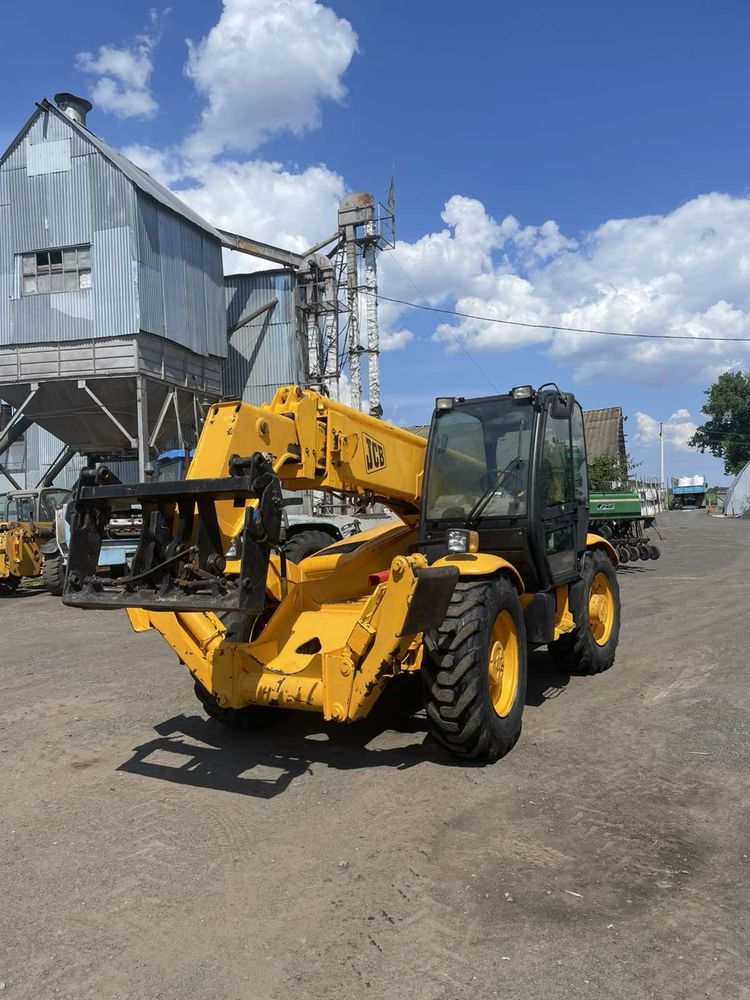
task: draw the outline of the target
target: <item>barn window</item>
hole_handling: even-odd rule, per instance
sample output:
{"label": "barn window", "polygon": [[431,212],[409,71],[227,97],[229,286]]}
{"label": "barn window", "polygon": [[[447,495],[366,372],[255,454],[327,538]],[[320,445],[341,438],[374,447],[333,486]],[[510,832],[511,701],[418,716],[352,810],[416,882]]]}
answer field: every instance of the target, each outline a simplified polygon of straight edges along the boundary
{"label": "barn window", "polygon": [[91,245],[84,245],[75,247],[20,254],[22,295],[44,294],[54,292],[73,291],[91,288]]}

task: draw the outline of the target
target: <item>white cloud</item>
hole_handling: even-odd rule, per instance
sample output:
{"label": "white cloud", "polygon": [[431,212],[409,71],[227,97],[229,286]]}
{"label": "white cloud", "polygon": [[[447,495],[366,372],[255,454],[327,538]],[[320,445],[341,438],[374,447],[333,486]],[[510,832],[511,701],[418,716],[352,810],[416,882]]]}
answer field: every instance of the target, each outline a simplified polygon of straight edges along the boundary
{"label": "white cloud", "polygon": [[91,95],[96,106],[123,118],[135,117],[152,118],[158,110],[158,104],[150,90],[150,80],[153,68],[153,52],[159,40],[162,15],[153,9],[150,13],[150,28],[138,36],[132,44],[119,47],[109,44],[101,45],[96,56],[90,52],[78,52],[75,62],[76,68],[97,77]]}
{"label": "white cloud", "polygon": [[[133,146],[123,150],[128,157],[175,193],[214,226],[301,253],[335,229],[338,202],[346,192],[343,178],[323,165],[313,166],[297,172],[286,169],[280,164],[261,160],[226,160],[189,164],[173,150],[161,150],[143,146]],[[226,251],[225,270],[229,273],[274,266],[243,254]]]}
{"label": "white cloud", "polygon": [[176,186],[176,193],[197,211],[218,227],[243,234],[299,252],[306,250],[311,244],[327,235],[334,229],[338,202],[345,192],[344,182],[340,176],[322,165],[310,167],[300,172],[289,171],[278,163],[255,160],[246,162],[226,161],[205,164],[193,169],[194,184]]}
{"label": "white cloud", "polygon": [[190,43],[186,73],[207,102],[197,129],[186,141],[186,153],[201,160],[230,149],[250,151],[272,134],[285,129],[299,135],[320,123],[320,104],[326,100],[342,101],[346,93],[341,79],[357,49],[357,37],[350,23],[316,0],[223,0],[223,10],[219,20],[199,43]]}
{"label": "white cloud", "polygon": [[[398,243],[392,262],[383,254],[384,294],[420,302],[422,293],[431,304],[454,304],[460,312],[522,322],[643,333],[750,338],[750,199],[715,193],[699,196],[669,214],[608,221],[576,242],[563,235],[554,222],[522,227],[513,217],[495,221],[479,201],[458,196],[449,199],[442,216],[447,228],[424,236],[412,244]],[[479,350],[502,350],[544,343],[553,358],[572,364],[581,379],[618,374],[637,382],[659,384],[665,377],[706,380],[750,360],[750,345],[687,340],[674,342],[608,337],[502,325],[467,319],[437,323],[435,338],[454,350],[457,338]],[[401,323],[405,308],[390,305],[385,314],[391,325]]]}
{"label": "white cloud", "polygon": [[380,337],[380,346],[383,351],[398,350],[404,347],[415,339],[413,332],[407,329],[401,329],[393,331],[382,331]]}
{"label": "white cloud", "polygon": [[[386,295],[533,326],[504,325],[480,320],[433,317],[434,339],[451,351],[462,341],[476,351],[503,351],[535,344],[552,358],[571,365],[579,378],[613,377],[657,385],[664,380],[712,380],[720,372],[749,362],[750,345],[700,341],[698,336],[750,337],[750,199],[714,193],[699,196],[667,214],[612,220],[573,239],[552,220],[526,226],[512,215],[497,219],[476,199],[456,194],[443,206],[442,227],[380,256],[381,289]],[[125,152],[217,226],[300,251],[334,229],[338,201],[347,190],[341,176],[322,164],[299,169],[257,159],[221,159],[228,150],[251,150],[269,136],[284,130],[299,134],[319,124],[322,102],[345,97],[342,78],[358,47],[354,28],[319,0],[224,0],[219,19],[199,43],[191,44],[186,72],[206,102],[199,125],[181,146],[169,149],[132,147]],[[82,52],[78,64],[98,75],[104,98],[117,113],[152,113],[157,108],[149,87],[156,33],[155,28],[124,48],[102,45],[97,56]],[[380,303],[382,349],[395,350],[414,340],[403,305]],[[534,327],[534,324],[688,336],[690,340],[660,341],[601,336]],[[248,269],[248,259],[234,254],[228,269]],[[675,427],[690,421],[678,412],[672,418]]]}
{"label": "white cloud", "polygon": [[133,144],[122,149],[123,154],[162,184],[168,187],[177,182],[184,176],[186,167],[180,155],[173,150],[167,149],[160,149],[140,144]]}
{"label": "white cloud", "polygon": [[[691,415],[687,409],[679,409],[668,420],[663,422],[664,441],[666,445],[672,446],[680,450],[691,451],[688,442],[697,429],[697,425],[689,419]],[[650,415],[639,411],[636,415],[636,441],[643,444],[658,442],[660,434],[659,421]]]}

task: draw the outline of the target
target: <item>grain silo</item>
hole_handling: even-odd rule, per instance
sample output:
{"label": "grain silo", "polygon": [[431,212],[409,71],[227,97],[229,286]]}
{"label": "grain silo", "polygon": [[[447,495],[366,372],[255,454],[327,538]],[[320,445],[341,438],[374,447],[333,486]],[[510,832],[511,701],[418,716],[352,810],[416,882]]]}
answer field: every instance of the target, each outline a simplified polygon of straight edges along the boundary
{"label": "grain silo", "polygon": [[68,94],[57,94],[56,105],[43,99],[0,159],[0,397],[15,410],[0,435],[0,457],[33,424],[55,436],[71,453],[108,458],[137,456],[142,476],[152,453],[169,442],[194,440],[202,406],[221,395],[222,364],[228,350],[221,234],[174,195],[90,131],[85,124],[90,103]]}

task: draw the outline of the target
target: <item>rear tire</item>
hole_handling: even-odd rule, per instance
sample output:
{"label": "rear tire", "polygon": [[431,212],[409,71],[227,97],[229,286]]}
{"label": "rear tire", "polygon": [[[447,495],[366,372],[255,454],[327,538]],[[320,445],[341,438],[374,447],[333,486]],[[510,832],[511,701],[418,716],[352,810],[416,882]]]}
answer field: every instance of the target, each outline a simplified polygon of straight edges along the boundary
{"label": "rear tire", "polygon": [[430,733],[436,742],[458,758],[493,761],[509,752],[520,737],[527,682],[527,653],[524,621],[519,599],[513,584],[505,577],[487,581],[462,581],[457,584],[444,623],[438,628],[425,633],[422,673],[426,714]]}
{"label": "rear tire", "polygon": [[57,557],[45,558],[42,567],[42,582],[49,593],[58,597],[62,595],[63,591],[65,576],[65,570],[62,558],[58,555]]}
{"label": "rear tire", "polygon": [[218,703],[214,695],[207,691],[200,682],[196,681],[194,687],[196,696],[201,703],[206,714],[211,718],[225,726],[236,729],[258,729],[267,727],[276,723],[284,714],[284,710],[271,706],[267,707],[254,705],[247,706],[239,709],[222,707]]}
{"label": "rear tire", "polygon": [[[575,630],[548,644],[548,650],[556,666],[570,674],[593,675],[609,669],[614,662],[620,627],[620,601],[619,588],[615,568],[609,558],[600,549],[585,553],[582,572],[584,599],[577,617]],[[607,592],[611,595],[611,602],[605,612],[601,603]]]}
{"label": "rear tire", "polygon": [[0,579],[0,597],[12,595],[17,590],[21,582],[21,578],[16,576],[10,576]]}
{"label": "rear tire", "polygon": [[297,563],[334,543],[335,539],[328,532],[317,529],[307,529],[294,535],[285,543],[284,550],[287,560]]}
{"label": "rear tire", "polygon": [[[328,532],[310,528],[295,535],[285,544],[284,549],[287,560],[296,564],[326,547],[335,541]],[[236,611],[222,613],[218,615],[226,628],[226,641],[241,643],[249,643],[253,635],[255,624],[258,616]]]}

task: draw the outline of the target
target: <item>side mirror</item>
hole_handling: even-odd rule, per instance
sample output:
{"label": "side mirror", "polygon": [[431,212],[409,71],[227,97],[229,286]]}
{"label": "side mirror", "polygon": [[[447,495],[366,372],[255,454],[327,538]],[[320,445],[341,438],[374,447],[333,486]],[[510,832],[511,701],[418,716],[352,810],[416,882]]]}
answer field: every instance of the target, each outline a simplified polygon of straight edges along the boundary
{"label": "side mirror", "polygon": [[559,395],[555,395],[550,398],[549,409],[550,416],[555,419],[569,419],[572,417],[575,398],[573,393],[560,393]]}

